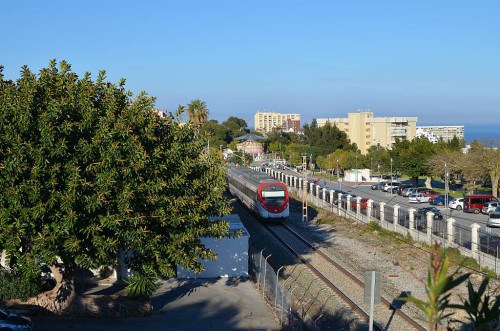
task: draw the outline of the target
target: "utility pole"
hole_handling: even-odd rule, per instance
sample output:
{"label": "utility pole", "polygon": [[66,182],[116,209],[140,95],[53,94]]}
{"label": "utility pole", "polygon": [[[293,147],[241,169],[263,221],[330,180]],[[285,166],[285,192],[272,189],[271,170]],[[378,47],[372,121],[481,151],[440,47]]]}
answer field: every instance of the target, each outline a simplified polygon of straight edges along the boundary
{"label": "utility pole", "polygon": [[357,151],[355,157],[356,159],[356,163],[355,176],[356,176],[355,181],[355,185],[357,188],[358,184],[358,171],[357,167],[358,168],[357,164],[358,158]]}
{"label": "utility pole", "polygon": [[302,219],[303,223],[307,223],[308,221],[308,216],[307,195],[307,163],[306,161],[307,155],[303,153],[302,158],[303,183],[302,200]]}
{"label": "utility pole", "polygon": [[449,173],[447,163],[445,163],[445,207],[447,211],[448,209],[448,204],[449,200],[448,198],[449,190]]}

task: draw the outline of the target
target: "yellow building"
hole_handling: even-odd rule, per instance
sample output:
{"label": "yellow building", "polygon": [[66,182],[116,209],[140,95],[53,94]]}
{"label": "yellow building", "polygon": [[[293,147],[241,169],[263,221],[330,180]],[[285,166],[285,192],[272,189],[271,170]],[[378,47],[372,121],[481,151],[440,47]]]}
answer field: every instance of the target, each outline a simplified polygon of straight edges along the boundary
{"label": "yellow building", "polygon": [[361,153],[365,155],[371,146],[378,146],[388,149],[392,148],[397,138],[411,140],[415,138],[416,134],[416,127],[417,117],[374,117],[372,112],[366,112],[360,111],[355,113],[348,113],[348,118],[335,118],[317,119],[318,127],[322,127],[328,122],[332,125],[336,125],[340,130],[345,132],[352,143],[356,143]]}

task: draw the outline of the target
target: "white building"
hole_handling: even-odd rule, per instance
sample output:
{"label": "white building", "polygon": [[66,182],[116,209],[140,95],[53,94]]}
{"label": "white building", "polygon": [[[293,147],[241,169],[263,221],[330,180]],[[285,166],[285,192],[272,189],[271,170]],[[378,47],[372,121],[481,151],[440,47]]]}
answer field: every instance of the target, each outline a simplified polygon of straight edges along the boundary
{"label": "white building", "polygon": [[421,134],[420,136],[430,137],[434,137],[438,140],[436,142],[442,139],[443,141],[448,142],[452,140],[455,136],[459,139],[464,139],[464,126],[417,126],[417,137],[419,131]]}

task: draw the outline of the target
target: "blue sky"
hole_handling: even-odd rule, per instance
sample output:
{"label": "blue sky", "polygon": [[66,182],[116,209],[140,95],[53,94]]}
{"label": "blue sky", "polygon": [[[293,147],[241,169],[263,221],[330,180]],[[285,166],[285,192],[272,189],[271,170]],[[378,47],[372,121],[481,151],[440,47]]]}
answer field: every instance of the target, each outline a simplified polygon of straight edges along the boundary
{"label": "blue sky", "polygon": [[462,125],[500,122],[500,1],[245,1],[38,1],[3,1],[0,12],[0,61],[7,79],[18,79],[21,66],[26,65],[35,72],[48,65],[50,59],[67,60],[78,75],[88,71],[96,78],[99,70],[106,70],[108,79],[116,84],[123,76],[127,81],[127,88],[136,94],[141,90],[157,98],[157,107],[172,110],[197,98],[205,101],[209,109],[209,118],[224,121],[230,116],[242,117],[253,129],[253,114],[258,111],[301,113],[303,124],[315,118],[342,117],[359,109],[374,111],[375,116],[405,116],[418,118],[417,125]]}

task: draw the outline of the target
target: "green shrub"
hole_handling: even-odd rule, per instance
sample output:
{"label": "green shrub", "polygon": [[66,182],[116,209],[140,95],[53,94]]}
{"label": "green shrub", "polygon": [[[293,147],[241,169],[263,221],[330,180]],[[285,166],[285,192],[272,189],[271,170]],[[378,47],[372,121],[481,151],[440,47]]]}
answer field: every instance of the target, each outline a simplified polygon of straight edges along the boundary
{"label": "green shrub", "polygon": [[0,273],[0,300],[4,301],[12,299],[19,299],[24,301],[33,296],[37,295],[40,291],[40,283],[38,275],[26,275],[14,274],[7,271],[1,268]]}
{"label": "green shrub", "polygon": [[127,285],[125,289],[128,297],[132,298],[141,299],[149,299],[158,287],[154,282],[153,278],[142,274],[136,273],[131,277],[126,280]]}

